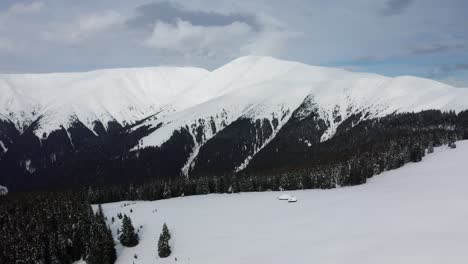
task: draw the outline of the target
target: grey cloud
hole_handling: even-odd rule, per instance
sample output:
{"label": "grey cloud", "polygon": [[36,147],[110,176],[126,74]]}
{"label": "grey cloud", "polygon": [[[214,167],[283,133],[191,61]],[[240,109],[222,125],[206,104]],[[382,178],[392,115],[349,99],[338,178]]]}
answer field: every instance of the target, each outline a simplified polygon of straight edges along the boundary
{"label": "grey cloud", "polygon": [[427,46],[423,46],[412,48],[410,51],[410,53],[416,55],[425,54],[436,53],[446,51],[450,49],[451,48],[447,45],[446,45],[434,44],[436,45]]}
{"label": "grey cloud", "polygon": [[421,55],[435,53],[443,52],[453,50],[463,50],[467,48],[467,46],[463,44],[455,44],[451,45],[445,44],[439,44],[435,43],[437,44],[423,45],[410,49],[410,54],[415,55]]}
{"label": "grey cloud", "polygon": [[446,78],[440,79],[437,80],[440,81],[455,87],[464,88],[468,88],[468,80],[458,79],[460,78],[452,77],[451,76]]}
{"label": "grey cloud", "polygon": [[[445,64],[449,65],[468,61],[468,33],[466,29],[468,1],[464,0],[416,0],[410,1],[382,0],[328,1],[294,0],[290,1],[268,0],[148,0],[89,0],[73,1],[72,5],[69,0],[0,0],[0,13],[6,13],[13,5],[43,2],[44,6],[40,12],[29,15],[8,15],[8,21],[0,24],[0,72],[76,71],[108,67],[130,67],[168,65],[181,65],[200,66],[211,69],[218,67],[237,56],[249,54],[266,55],[313,64],[341,67],[352,65],[363,66],[362,70],[389,75],[410,75],[425,76],[433,69]],[[169,41],[173,41],[179,31],[185,51],[170,50],[147,45],[147,41],[153,36],[169,45]],[[106,27],[102,19],[82,19],[108,12],[120,13],[124,19],[116,25]],[[459,79],[468,79],[468,71],[455,70],[463,66],[446,66],[442,69],[437,69],[439,76],[444,71],[453,70],[453,76]],[[75,36],[79,41],[73,43],[54,38],[45,38],[44,32],[60,33]],[[163,33],[154,34],[157,25],[166,27],[169,38],[165,38]],[[227,34],[230,25],[236,26],[243,35]],[[178,19],[188,21],[182,31]],[[299,37],[287,37],[297,33],[301,33]],[[187,37],[191,42],[185,42]]]}
{"label": "grey cloud", "polygon": [[468,63],[461,63],[457,64],[447,65],[442,65],[431,70],[429,74],[426,76],[429,78],[436,79],[445,78],[450,76],[457,72],[462,71],[468,71]]}
{"label": "grey cloud", "polygon": [[463,63],[463,64],[445,65],[444,65],[439,68],[440,72],[447,74],[449,74],[457,71],[461,71],[468,70],[468,63]]}
{"label": "grey cloud", "polygon": [[458,64],[454,65],[454,69],[457,71],[462,70],[468,70],[468,63],[464,63],[466,64]]}
{"label": "grey cloud", "polygon": [[414,0],[387,0],[387,3],[386,1],[385,6],[381,11],[382,14],[388,16],[396,15],[402,13],[405,9],[409,7],[413,1]]}
{"label": "grey cloud", "polygon": [[130,27],[134,27],[138,28],[143,27],[152,27],[157,20],[167,23],[175,24],[178,19],[190,22],[192,25],[203,26],[223,26],[231,24],[235,22],[244,22],[256,30],[260,30],[260,26],[254,14],[238,13],[225,14],[212,12],[196,11],[188,10],[172,2],[153,2],[136,7],[137,15],[130,19],[127,23]]}

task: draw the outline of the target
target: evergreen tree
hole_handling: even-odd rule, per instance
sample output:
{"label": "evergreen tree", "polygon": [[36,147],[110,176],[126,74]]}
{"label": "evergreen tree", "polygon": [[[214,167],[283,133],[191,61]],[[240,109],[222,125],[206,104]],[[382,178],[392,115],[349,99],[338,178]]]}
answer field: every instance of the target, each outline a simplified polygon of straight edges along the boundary
{"label": "evergreen tree", "polygon": [[102,248],[104,256],[104,262],[102,263],[107,263],[112,264],[116,261],[117,257],[115,249],[115,244],[112,236],[112,232],[108,226],[104,231],[105,231],[103,235],[104,235],[103,248]]}
{"label": "evergreen tree", "polygon": [[135,231],[130,218],[126,215],[124,215],[123,218],[122,223],[122,227],[120,231],[120,234],[119,239],[122,245],[126,247],[133,247],[139,244],[139,239],[138,235]]}
{"label": "evergreen tree", "polygon": [[80,259],[86,259],[88,264],[98,263],[103,264],[114,264],[116,256],[112,236],[104,221],[101,208],[95,216],[88,202],[80,196],[69,193],[45,193],[41,194],[22,194],[0,202],[0,246],[0,263],[41,263],[45,264],[72,263]]}
{"label": "evergreen tree", "polygon": [[89,251],[88,256],[86,260],[88,264],[113,264],[116,259],[116,254],[114,242],[110,228],[106,225],[105,221],[105,217],[103,213],[101,205],[100,204],[98,210],[91,224],[89,247]]}
{"label": "evergreen tree", "polygon": [[158,243],[158,254],[161,258],[165,258],[169,256],[172,253],[171,248],[169,244],[169,240],[171,239],[171,235],[167,227],[166,223],[164,223],[163,227],[162,232],[160,235]]}
{"label": "evergreen tree", "polygon": [[457,148],[456,147],[456,144],[454,140],[453,142],[452,139],[448,144],[449,147],[453,149]]}
{"label": "evergreen tree", "polygon": [[208,179],[205,177],[203,177],[198,179],[196,187],[196,194],[209,194],[210,192]]}
{"label": "evergreen tree", "polygon": [[428,148],[427,153],[429,153],[429,154],[434,152],[434,148],[432,144],[430,144]]}
{"label": "evergreen tree", "polygon": [[424,151],[423,150],[420,146],[421,145],[418,144],[414,145],[412,151],[411,150],[411,155],[410,160],[413,162],[420,162],[422,159],[424,155]]}
{"label": "evergreen tree", "polygon": [[170,198],[172,197],[172,193],[171,189],[167,183],[166,182],[164,186],[163,197],[165,199]]}

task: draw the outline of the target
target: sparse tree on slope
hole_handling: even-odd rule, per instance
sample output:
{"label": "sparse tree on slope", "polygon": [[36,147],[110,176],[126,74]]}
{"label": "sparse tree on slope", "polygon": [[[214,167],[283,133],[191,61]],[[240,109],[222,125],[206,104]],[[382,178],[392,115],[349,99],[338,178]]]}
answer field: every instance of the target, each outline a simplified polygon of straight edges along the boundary
{"label": "sparse tree on slope", "polygon": [[128,247],[133,247],[139,244],[139,239],[138,235],[135,231],[130,218],[126,215],[124,215],[122,222],[122,226],[120,234],[119,239],[122,245]]}
{"label": "sparse tree on slope", "polygon": [[164,223],[161,235],[160,235],[158,243],[158,254],[161,258],[165,258],[169,256],[172,253],[171,248],[169,244],[169,241],[171,237],[171,235],[168,229],[166,224]]}

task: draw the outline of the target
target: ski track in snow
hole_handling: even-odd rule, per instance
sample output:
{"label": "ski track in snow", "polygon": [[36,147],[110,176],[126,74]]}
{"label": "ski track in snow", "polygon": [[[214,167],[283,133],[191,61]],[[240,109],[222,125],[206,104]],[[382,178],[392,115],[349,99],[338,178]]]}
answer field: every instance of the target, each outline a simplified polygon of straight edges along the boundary
{"label": "ski track in snow", "polygon": [[[117,264],[185,263],[196,264],[283,263],[362,264],[384,264],[405,263],[418,264],[465,263],[468,258],[468,193],[466,189],[468,182],[465,166],[468,153],[468,141],[460,141],[456,150],[445,147],[436,148],[434,153],[427,156],[420,163],[410,163],[399,169],[386,172],[372,178],[364,185],[326,190],[308,190],[287,192],[298,198],[298,202],[291,204],[276,198],[285,192],[273,192],[230,194],[215,194],[177,198],[157,201],[137,201],[126,207],[121,207],[124,202],[104,204],[103,208],[107,218],[116,217],[116,223],[109,223],[115,235],[120,223],[115,214],[121,212],[130,216],[135,227],[143,226],[140,232],[140,244],[133,248],[124,248],[117,242],[118,259]],[[157,240],[165,221],[172,233],[171,242],[173,253],[168,259],[158,259],[157,254]],[[138,259],[134,259],[134,254],[138,254]]]}

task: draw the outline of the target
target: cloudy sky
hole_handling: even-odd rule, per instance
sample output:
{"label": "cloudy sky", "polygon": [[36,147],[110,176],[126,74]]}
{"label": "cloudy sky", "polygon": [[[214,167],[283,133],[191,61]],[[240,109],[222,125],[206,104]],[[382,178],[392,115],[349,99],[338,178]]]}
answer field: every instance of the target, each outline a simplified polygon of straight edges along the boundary
{"label": "cloudy sky", "polygon": [[84,0],[77,1],[62,0],[0,0],[0,72],[20,73],[25,72],[85,71],[101,68],[153,66],[162,65],[189,65],[213,69],[243,55],[267,55],[311,64],[346,68],[351,70],[373,72],[391,76],[400,75],[413,75],[440,80],[454,85],[468,87],[468,1],[464,0],[238,0]]}

